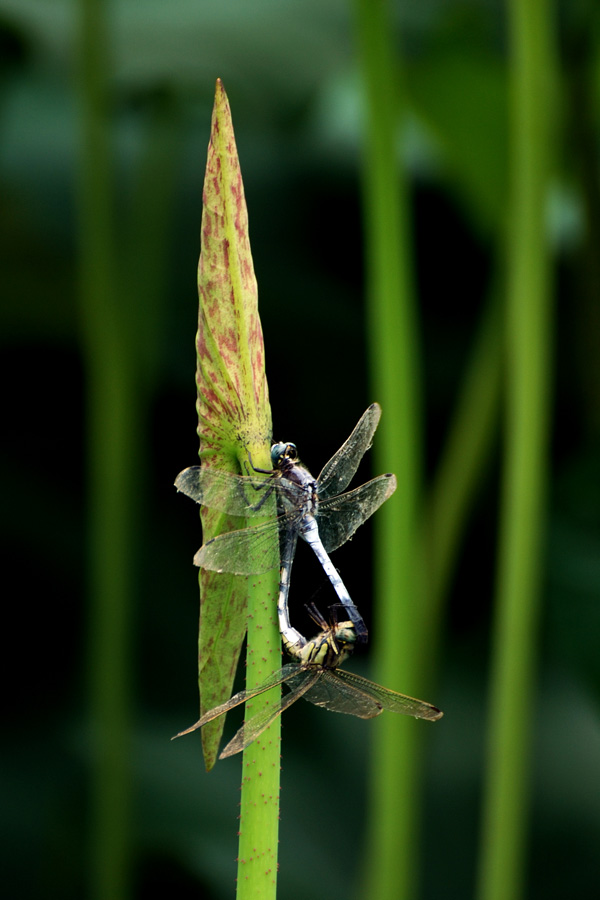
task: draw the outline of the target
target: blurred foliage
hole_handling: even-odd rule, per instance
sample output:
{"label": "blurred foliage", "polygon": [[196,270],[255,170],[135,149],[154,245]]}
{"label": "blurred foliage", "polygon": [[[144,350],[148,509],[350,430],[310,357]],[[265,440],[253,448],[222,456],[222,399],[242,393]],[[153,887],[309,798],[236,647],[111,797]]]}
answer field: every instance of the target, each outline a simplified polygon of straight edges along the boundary
{"label": "blurred foliage", "polygon": [[[196,668],[197,584],[190,560],[200,541],[197,511],[177,497],[171,481],[197,454],[194,375],[195,289],[203,173],[215,77],[222,77],[231,101],[246,190],[276,439],[294,439],[313,472],[333,453],[371,397],[367,395],[358,174],[359,108],[348,8],[342,0],[124,1],[112,6],[116,71],[113,127],[119,186],[119,238],[134,269],[156,253],[156,235],[144,232],[143,203],[153,203],[153,181],[136,193],[158,95],[175,99],[178,123],[164,179],[172,179],[172,212],[159,240],[168,253],[168,273],[159,295],[152,293],[151,337],[141,331],[150,416],[139,438],[139,562],[135,611],[136,655],[136,896],[226,897],[232,894],[239,768],[233,760],[204,775],[199,744],[168,741],[197,709]],[[85,535],[82,362],[76,286],[78,238],[74,202],[79,126],[73,79],[74,4],[56,0],[0,0],[0,250],[4,438],[0,447],[4,514],[2,540],[8,619],[5,634],[20,643],[7,675],[2,758],[6,894],[24,899],[85,897],[88,740],[85,719]],[[600,666],[596,643],[600,628],[600,359],[598,138],[600,121],[600,27],[597,3],[583,0],[561,5],[563,145],[548,217],[558,273],[552,473],[538,706],[528,898],[595,897],[597,866]],[[495,237],[505,209],[505,43],[503,6],[493,0],[428,0],[398,6],[411,116],[398,144],[398,159],[411,171],[426,400],[428,470],[438,458],[468,350],[496,261]],[[466,897],[474,890],[498,475],[494,461],[482,486],[457,563],[435,700],[447,714],[431,741],[425,831],[424,897]],[[368,724],[324,714],[303,703],[284,720],[280,893],[290,900],[316,893],[333,898],[352,895],[361,845]],[[368,527],[334,558],[369,616]],[[300,547],[294,574],[294,596],[310,598],[323,581],[307,547]]]}

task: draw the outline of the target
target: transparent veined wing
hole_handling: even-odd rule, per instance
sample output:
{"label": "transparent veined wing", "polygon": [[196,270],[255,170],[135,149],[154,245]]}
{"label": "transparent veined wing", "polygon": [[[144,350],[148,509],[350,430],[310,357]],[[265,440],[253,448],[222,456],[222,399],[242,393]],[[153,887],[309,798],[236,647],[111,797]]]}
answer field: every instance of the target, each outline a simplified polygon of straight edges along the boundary
{"label": "transparent veined wing", "polygon": [[[205,543],[197,552],[194,558],[194,564],[212,571],[243,575],[260,574],[279,566],[279,547],[278,534],[287,535],[299,513],[292,511],[276,518],[277,505],[276,496],[284,479],[269,477],[240,476],[220,470],[197,466],[182,470],[174,483],[178,490],[198,503],[230,515],[245,517],[272,517],[260,525],[224,533]],[[284,490],[287,497],[293,497],[298,490],[295,484],[286,481]]]}
{"label": "transparent veined wing", "polygon": [[201,466],[194,466],[181,471],[174,482],[178,490],[199,504],[232,515],[247,517],[275,515],[276,507],[276,490],[279,478],[268,476],[241,476],[220,469]]}
{"label": "transparent veined wing", "polygon": [[[273,519],[260,525],[222,534],[206,542],[197,552],[194,557],[194,565],[213,571],[242,575],[260,574],[280,566],[280,535],[281,519]],[[294,518],[289,516],[284,518]]]}
{"label": "transparent veined wing", "polygon": [[317,479],[317,490],[321,499],[326,499],[344,491],[356,472],[362,458],[371,445],[381,414],[381,409],[377,403],[373,403],[365,412],[347,440],[324,466]]}
{"label": "transparent veined wing", "polygon": [[333,712],[351,715],[364,719],[374,718],[386,710],[432,721],[439,719],[443,714],[440,710],[428,703],[387,689],[362,677],[341,669],[318,666],[306,666],[284,680],[291,689],[278,705],[258,713],[242,726],[220,755],[220,759],[233,755],[252,743],[278,716],[301,697],[315,705]]}
{"label": "transparent veined wing", "polygon": [[323,670],[315,667],[309,667],[306,669],[302,669],[295,675],[285,680],[292,689],[288,694],[281,698],[281,702],[276,706],[262,710],[243,724],[236,734],[219,755],[221,759],[235,754],[246,748],[268,728],[276,718],[280,716],[285,710],[310,690],[313,684],[319,680]]}
{"label": "transparent veined wing", "polygon": [[342,681],[358,695],[362,695],[381,706],[382,709],[419,718],[435,721],[442,717],[443,713],[436,707],[426,702],[391,690],[346,670],[338,669],[329,674],[337,680]]}
{"label": "transparent veined wing", "polygon": [[327,552],[332,552],[352,537],[356,531],[391,495],[395,491],[397,484],[395,476],[386,474],[379,476],[354,490],[334,497],[318,504],[316,517],[321,540]]}
{"label": "transparent veined wing", "polygon": [[241,691],[222,704],[208,711],[193,725],[175,735],[172,739],[191,733],[238,706],[285,682],[302,671],[302,667],[296,663],[288,663],[268,678],[254,689]]}
{"label": "transparent veined wing", "polygon": [[320,679],[305,695],[305,699],[317,706],[335,712],[352,715],[365,719],[376,717],[383,711],[382,705],[337,676],[344,670],[334,669],[322,669]]}

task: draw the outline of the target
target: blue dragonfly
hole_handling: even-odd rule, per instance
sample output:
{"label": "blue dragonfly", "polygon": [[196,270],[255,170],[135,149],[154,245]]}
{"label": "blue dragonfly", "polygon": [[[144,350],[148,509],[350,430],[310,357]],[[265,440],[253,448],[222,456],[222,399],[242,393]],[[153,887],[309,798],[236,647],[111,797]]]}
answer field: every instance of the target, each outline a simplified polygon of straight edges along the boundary
{"label": "blue dragonfly", "polygon": [[348,439],[323,468],[317,479],[299,462],[296,444],[283,442],[273,444],[271,451],[272,470],[266,471],[252,467],[253,475],[236,475],[219,469],[202,466],[190,467],[179,474],[175,482],[177,489],[198,503],[231,515],[250,518],[272,514],[269,520],[258,525],[222,534],[205,543],[195,555],[194,563],[209,570],[242,575],[259,574],[280,566],[278,610],[280,632],[288,643],[301,642],[303,637],[290,625],[288,603],[291,568],[299,535],[307,542],[315,553],[353,624],[358,642],[366,641],[368,633],[363,620],[328,554],[351,538],[356,531],[396,489],[396,477],[391,474],[384,474],[349,492],[344,492],[354,475],[362,458],[371,445],[381,414],[380,406],[375,402],[366,410]]}

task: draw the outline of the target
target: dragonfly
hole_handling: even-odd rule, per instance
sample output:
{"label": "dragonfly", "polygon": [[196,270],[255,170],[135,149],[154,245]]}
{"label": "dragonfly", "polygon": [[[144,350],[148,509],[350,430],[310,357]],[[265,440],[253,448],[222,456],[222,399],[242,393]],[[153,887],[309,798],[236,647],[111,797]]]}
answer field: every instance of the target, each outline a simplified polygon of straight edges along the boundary
{"label": "dragonfly", "polygon": [[396,489],[396,477],[391,474],[384,474],[351,491],[344,493],[371,443],[381,415],[381,408],[375,402],[366,410],[348,439],[326,464],[316,480],[299,460],[296,444],[286,442],[274,443],[271,449],[272,471],[252,467],[254,474],[236,475],[219,469],[200,466],[186,468],[175,479],[177,489],[198,503],[231,515],[249,518],[267,515],[274,495],[278,515],[258,525],[222,534],[205,543],[195,555],[194,563],[209,570],[242,575],[259,574],[280,566],[278,605],[279,628],[285,640],[302,646],[304,639],[290,624],[288,606],[291,568],[299,535],[307,542],[315,553],[353,624],[358,642],[366,641],[368,634],[365,624],[328,554],[350,539],[356,531]]}
{"label": "dragonfly", "polygon": [[321,629],[316,637],[300,646],[297,642],[290,644],[284,639],[285,648],[294,661],[285,665],[255,688],[239,692],[224,703],[205,713],[194,725],[175,735],[173,739],[191,733],[238,706],[284,683],[291,690],[275,704],[251,717],[238,731],[220,754],[221,759],[231,756],[243,750],[261,735],[277,717],[301,697],[315,705],[331,711],[368,719],[378,716],[385,710],[431,721],[439,720],[444,715],[438,708],[430,704],[383,687],[361,676],[337,667],[351,654],[356,642],[356,634],[353,621],[328,623],[313,604],[308,610]]}

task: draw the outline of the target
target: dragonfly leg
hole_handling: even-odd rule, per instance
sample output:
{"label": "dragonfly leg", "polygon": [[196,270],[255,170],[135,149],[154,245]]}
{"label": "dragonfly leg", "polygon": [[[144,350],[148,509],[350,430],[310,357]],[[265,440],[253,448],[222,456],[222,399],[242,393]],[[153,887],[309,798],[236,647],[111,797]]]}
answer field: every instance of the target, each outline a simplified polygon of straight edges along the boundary
{"label": "dragonfly leg", "polygon": [[[249,507],[253,512],[257,512],[263,507],[266,502],[271,496],[274,490],[274,485],[272,481],[269,485],[269,482],[265,492],[257,504]],[[253,487],[254,490],[260,490],[260,488]]]}
{"label": "dragonfly leg", "polygon": [[253,471],[262,474],[273,475],[275,470],[271,469],[267,470],[260,468],[254,466],[252,459],[250,450],[248,448],[248,459],[251,467]]}
{"label": "dragonfly leg", "polygon": [[[250,489],[256,492],[265,491],[256,505],[248,504],[248,510],[255,513],[261,510],[261,509],[272,494],[274,489],[274,479],[277,474],[274,470],[267,470],[258,468],[253,465],[250,450],[248,450],[248,456],[251,468],[255,472],[271,476],[271,478],[258,485],[255,484],[245,485],[244,490]],[[245,494],[243,499],[246,499]]]}

